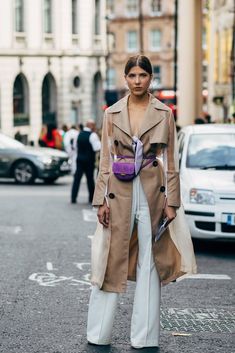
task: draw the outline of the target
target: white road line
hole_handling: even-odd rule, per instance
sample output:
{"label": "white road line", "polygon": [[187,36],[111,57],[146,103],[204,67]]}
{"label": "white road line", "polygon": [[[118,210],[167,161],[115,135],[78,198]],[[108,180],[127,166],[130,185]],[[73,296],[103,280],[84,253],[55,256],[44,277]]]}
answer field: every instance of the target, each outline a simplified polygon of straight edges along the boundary
{"label": "white road line", "polygon": [[17,227],[14,227],[14,234],[19,234],[22,230],[23,229],[19,226],[15,226]]}
{"label": "white road line", "polygon": [[202,274],[198,273],[200,274],[188,275],[186,275],[181,277],[176,280],[179,281],[186,279],[204,279],[221,280],[231,280],[231,277],[227,275],[223,274]]}
{"label": "white road line", "polygon": [[58,270],[56,269],[58,268],[54,268],[52,263],[51,262],[47,262],[46,265],[48,271]]}
{"label": "white road line", "polygon": [[48,271],[52,271],[53,270],[53,266],[51,262],[47,262],[46,265]]}
{"label": "white road line", "polygon": [[82,263],[84,262],[78,263],[75,262],[74,264],[79,270],[83,271],[84,269],[84,267],[88,267],[89,269],[90,265],[90,262],[86,262]]}
{"label": "white road line", "polygon": [[92,240],[93,236],[94,235],[88,235],[87,237]]}

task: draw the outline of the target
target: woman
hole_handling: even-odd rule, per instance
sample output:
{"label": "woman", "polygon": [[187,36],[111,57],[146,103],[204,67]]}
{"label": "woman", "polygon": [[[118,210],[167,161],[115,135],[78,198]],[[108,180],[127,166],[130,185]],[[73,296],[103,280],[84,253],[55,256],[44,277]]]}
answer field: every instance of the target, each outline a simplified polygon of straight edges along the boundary
{"label": "woman", "polygon": [[[141,55],[130,57],[125,67],[125,79],[130,91],[128,95],[106,110],[103,124],[100,168],[93,200],[93,205],[98,207],[98,220],[105,228],[110,230],[111,236],[107,263],[103,282],[93,286],[91,294],[88,314],[87,337],[89,343],[101,345],[110,344],[113,321],[118,298],[118,293],[125,292],[127,279],[136,281],[136,287],[131,325],[131,344],[133,348],[153,347],[159,345],[160,318],[160,286],[174,280],[187,272],[195,272],[195,266],[192,247],[190,242],[189,247],[192,260],[188,268],[177,243],[173,240],[168,229],[156,243],[155,237],[160,221],[163,217],[167,217],[169,222],[175,219],[177,210],[180,206],[180,188],[176,141],[175,123],[169,108],[158,100],[148,92],[152,77],[152,67],[148,58]],[[96,283],[92,274],[92,283]]]}
{"label": "woman", "polygon": [[62,149],[62,137],[60,133],[54,124],[49,124],[48,123],[46,132],[40,139],[42,148],[43,147],[47,147],[57,149]]}

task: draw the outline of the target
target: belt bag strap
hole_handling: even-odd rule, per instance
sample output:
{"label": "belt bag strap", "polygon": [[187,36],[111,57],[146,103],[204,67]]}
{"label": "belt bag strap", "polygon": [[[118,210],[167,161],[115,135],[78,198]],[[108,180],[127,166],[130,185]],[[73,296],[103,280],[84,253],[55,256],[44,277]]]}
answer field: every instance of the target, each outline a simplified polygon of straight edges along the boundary
{"label": "belt bag strap", "polygon": [[143,159],[143,144],[140,139],[139,139],[135,136],[132,137],[134,144],[135,142],[135,173],[137,176],[141,168]]}

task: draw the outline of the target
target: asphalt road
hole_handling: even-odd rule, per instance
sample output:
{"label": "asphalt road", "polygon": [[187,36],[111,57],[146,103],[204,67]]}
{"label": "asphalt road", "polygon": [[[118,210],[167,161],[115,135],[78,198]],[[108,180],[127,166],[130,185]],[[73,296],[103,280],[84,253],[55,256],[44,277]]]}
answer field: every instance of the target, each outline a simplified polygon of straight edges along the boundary
{"label": "asphalt road", "polygon": [[[96,216],[90,205],[87,204],[87,194],[85,184],[82,185],[78,204],[74,205],[69,204],[70,197],[71,177],[60,178],[55,185],[49,186],[39,183],[33,186],[20,186],[10,182],[0,181],[0,353],[79,353],[108,352],[113,353],[134,352],[129,343],[130,321],[134,288],[134,284],[130,283],[128,292],[121,296],[113,334],[113,344],[109,347],[103,348],[86,345],[86,320],[90,286],[89,282],[90,266],[90,235],[94,233]],[[162,289],[161,343],[159,349],[143,349],[142,352],[178,353],[235,353],[235,347],[231,337],[235,327],[234,309],[234,252],[231,243],[197,242],[195,245],[198,269],[201,278],[193,278],[170,284]]]}

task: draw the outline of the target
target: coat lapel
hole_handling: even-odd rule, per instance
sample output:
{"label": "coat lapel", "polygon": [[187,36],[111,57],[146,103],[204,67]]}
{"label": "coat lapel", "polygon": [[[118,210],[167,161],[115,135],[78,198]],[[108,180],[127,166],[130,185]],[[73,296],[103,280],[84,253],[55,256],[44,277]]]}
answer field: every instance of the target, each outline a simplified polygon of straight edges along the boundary
{"label": "coat lapel", "polygon": [[140,130],[139,134],[139,138],[148,131],[155,126],[161,121],[164,119],[165,115],[164,113],[163,115],[163,111],[168,111],[168,108],[154,97],[152,94],[150,97],[150,102],[148,107],[142,124]]}
{"label": "coat lapel", "polygon": [[[139,138],[148,131],[164,119],[165,115],[161,113],[164,111],[169,111],[169,109],[152,95],[150,95],[150,101],[141,126],[139,134]],[[129,136],[132,137],[129,119],[128,114],[127,101],[128,103],[129,94],[108,109],[108,113],[113,113],[113,124],[119,128]]]}
{"label": "coat lapel", "polygon": [[129,95],[126,96],[115,104],[109,108],[108,107],[108,112],[111,113],[115,113],[113,114],[113,118],[112,120],[114,125],[115,125],[124,132],[131,137],[132,137],[131,133],[130,124],[129,120],[128,113],[127,103]]}

